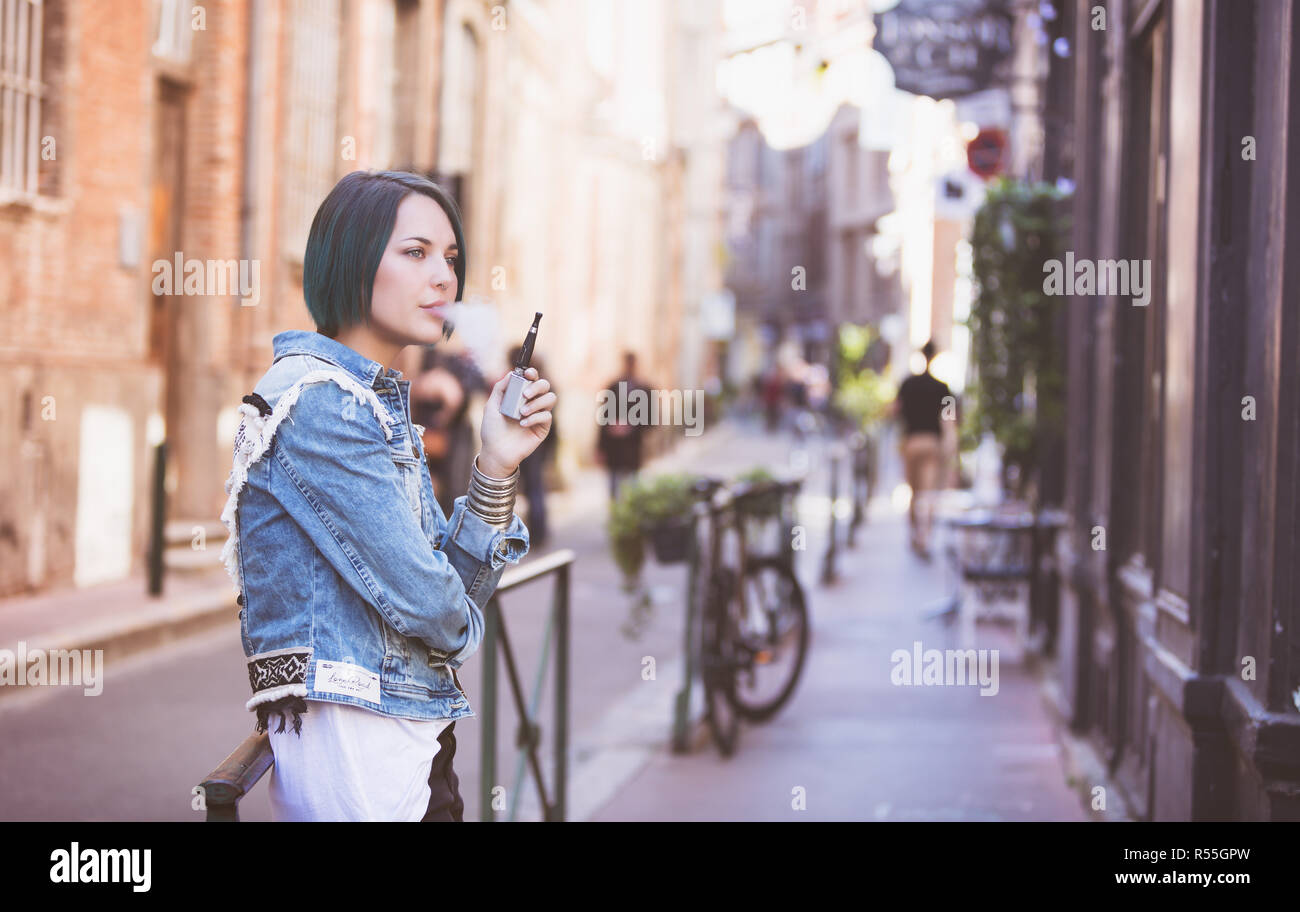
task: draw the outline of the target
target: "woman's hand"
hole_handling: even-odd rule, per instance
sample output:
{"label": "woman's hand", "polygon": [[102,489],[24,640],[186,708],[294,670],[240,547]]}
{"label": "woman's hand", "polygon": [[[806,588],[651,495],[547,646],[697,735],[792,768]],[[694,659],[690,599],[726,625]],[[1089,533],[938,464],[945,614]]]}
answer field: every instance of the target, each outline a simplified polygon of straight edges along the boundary
{"label": "woman's hand", "polygon": [[524,387],[519,422],[500,414],[502,398],[508,382],[509,372],[495,384],[486,405],[481,425],[482,450],[478,457],[478,469],[488,476],[502,478],[512,475],[524,459],[535,450],[550,432],[552,421],[552,410],[558,398],[550,390],[549,381],[540,378],[536,368],[527,368],[525,376],[530,382]]}

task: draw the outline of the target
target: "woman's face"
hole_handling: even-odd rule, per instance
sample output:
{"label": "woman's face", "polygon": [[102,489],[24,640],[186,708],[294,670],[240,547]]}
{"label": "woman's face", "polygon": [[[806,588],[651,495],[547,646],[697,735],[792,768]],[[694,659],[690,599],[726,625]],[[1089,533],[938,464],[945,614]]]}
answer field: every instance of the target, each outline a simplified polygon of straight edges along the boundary
{"label": "woman's face", "polygon": [[374,278],[371,305],[371,325],[378,336],[399,345],[435,343],[440,339],[447,306],[455,301],[458,291],[454,265],[460,254],[451,223],[440,205],[428,196],[412,192],[399,203],[393,230]]}

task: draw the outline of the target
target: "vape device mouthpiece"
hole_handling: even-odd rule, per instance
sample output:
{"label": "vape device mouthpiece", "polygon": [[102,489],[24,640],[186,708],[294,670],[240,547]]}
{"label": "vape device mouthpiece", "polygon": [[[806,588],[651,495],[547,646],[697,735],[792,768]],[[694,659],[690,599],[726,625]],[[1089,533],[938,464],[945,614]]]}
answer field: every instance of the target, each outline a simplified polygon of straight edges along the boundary
{"label": "vape device mouthpiece", "polygon": [[518,420],[520,416],[519,410],[523,400],[522,392],[528,381],[524,374],[530,365],[539,324],[542,317],[542,312],[535,312],[535,317],[523,343],[516,363],[509,376],[507,387],[503,395],[500,411],[503,415]]}
{"label": "vape device mouthpiece", "polygon": [[530,365],[539,324],[542,317],[542,312],[535,312],[535,316],[532,324],[521,347],[520,355],[515,367],[521,371],[526,370]]}

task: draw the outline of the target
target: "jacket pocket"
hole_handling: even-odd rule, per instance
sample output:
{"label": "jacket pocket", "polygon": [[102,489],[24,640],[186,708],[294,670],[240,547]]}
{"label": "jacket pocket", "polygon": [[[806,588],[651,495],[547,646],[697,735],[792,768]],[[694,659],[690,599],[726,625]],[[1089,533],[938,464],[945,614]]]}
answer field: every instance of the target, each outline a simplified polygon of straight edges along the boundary
{"label": "jacket pocket", "polygon": [[451,671],[446,665],[427,669],[428,674],[424,674],[417,680],[407,677],[400,680],[381,680],[381,691],[402,697],[423,700],[431,700],[437,698],[453,698],[458,701],[464,699],[465,695],[458,687]]}
{"label": "jacket pocket", "polygon": [[398,695],[420,699],[432,699],[436,697],[464,696],[456,682],[454,672],[447,663],[450,654],[430,648],[422,641],[402,635],[388,625],[383,623],[384,655],[381,674],[381,689]]}

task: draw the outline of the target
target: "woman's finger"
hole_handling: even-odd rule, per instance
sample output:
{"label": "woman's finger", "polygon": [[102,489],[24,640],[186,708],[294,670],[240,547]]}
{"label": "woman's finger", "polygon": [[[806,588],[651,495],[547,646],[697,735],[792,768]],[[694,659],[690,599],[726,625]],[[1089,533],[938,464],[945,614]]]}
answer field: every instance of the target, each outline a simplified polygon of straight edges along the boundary
{"label": "woman's finger", "polygon": [[529,400],[526,405],[521,408],[521,413],[525,415],[532,414],[544,410],[549,410],[556,404],[557,400],[556,393],[550,392]]}
{"label": "woman's finger", "polygon": [[539,379],[534,382],[529,384],[524,391],[524,395],[525,399],[530,399],[548,391],[550,387],[549,381],[544,379]]}
{"label": "woman's finger", "polygon": [[520,421],[521,426],[531,427],[545,425],[549,427],[553,417],[553,413],[549,410],[545,410],[528,415]]}
{"label": "woman's finger", "polygon": [[556,403],[555,393],[548,393],[543,396],[537,398],[530,401],[523,407],[521,407],[521,418],[542,416],[543,415],[550,415],[552,409]]}

